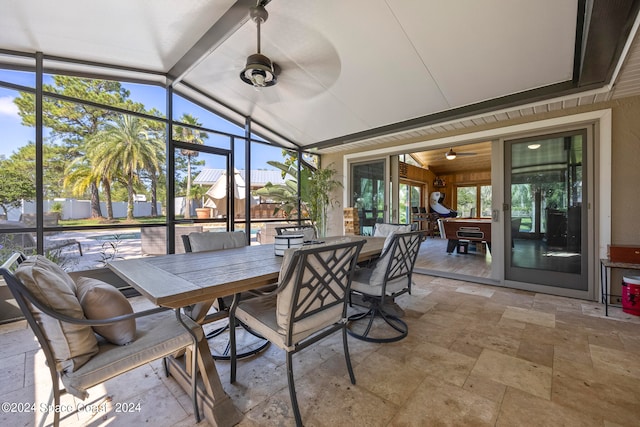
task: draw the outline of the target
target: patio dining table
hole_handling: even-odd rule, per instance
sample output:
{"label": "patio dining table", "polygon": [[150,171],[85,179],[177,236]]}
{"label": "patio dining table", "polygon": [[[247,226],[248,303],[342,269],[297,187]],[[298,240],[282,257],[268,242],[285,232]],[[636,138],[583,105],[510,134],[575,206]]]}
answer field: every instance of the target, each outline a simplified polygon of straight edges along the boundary
{"label": "patio dining table", "polygon": [[[244,292],[277,282],[283,257],[275,256],[274,244],[249,246],[221,251],[178,254],[114,261],[108,265],[111,270],[156,305],[172,308],[177,310],[188,305]],[[223,388],[206,340],[198,344],[199,366],[202,382],[199,386],[198,394],[202,401],[205,418],[214,426],[234,425],[240,421],[242,415],[233,404]],[[191,388],[190,377],[186,371],[188,364],[172,358],[169,362],[170,372],[180,385],[187,390]],[[365,261],[378,257],[382,251],[385,238],[366,237],[367,241],[360,254],[359,261]],[[325,239],[328,243],[344,237],[331,237]],[[353,236],[354,240],[365,238],[360,236]]]}

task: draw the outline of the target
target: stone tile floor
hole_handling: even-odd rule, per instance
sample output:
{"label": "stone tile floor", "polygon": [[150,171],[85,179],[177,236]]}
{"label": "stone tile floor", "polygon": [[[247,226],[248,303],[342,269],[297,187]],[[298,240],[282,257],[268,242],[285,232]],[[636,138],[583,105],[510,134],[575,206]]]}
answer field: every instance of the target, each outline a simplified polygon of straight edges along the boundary
{"label": "stone tile floor", "polygon": [[[398,299],[410,329],[408,337],[397,343],[375,344],[349,339],[357,382],[355,386],[349,383],[339,334],[294,356],[296,386],[303,419],[306,426],[405,426],[638,426],[640,422],[640,318],[623,313],[620,308],[613,308],[605,319],[602,304],[446,279],[417,275],[413,292]],[[188,395],[170,378],[164,378],[161,362],[154,362],[90,390],[90,398],[83,403],[98,412],[65,413],[62,426],[125,426],[145,424],[157,426],[196,426]],[[239,362],[238,383],[228,384],[228,362],[216,362],[224,387],[244,417],[241,426],[281,426],[294,424],[289,402],[283,352],[272,346],[257,357]],[[0,402],[36,404],[35,413],[0,413],[0,426],[36,425],[42,417],[40,405],[47,402],[51,382],[34,338],[23,322],[0,326]],[[81,403],[67,395],[62,402],[76,406]],[[136,307],[148,304],[140,296],[134,300]]]}

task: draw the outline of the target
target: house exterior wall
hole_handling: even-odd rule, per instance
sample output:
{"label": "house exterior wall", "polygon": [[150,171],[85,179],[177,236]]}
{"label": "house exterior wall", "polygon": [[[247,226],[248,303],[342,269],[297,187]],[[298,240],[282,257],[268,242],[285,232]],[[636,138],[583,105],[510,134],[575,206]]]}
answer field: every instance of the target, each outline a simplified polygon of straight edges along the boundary
{"label": "house exterior wall", "polygon": [[[611,146],[612,166],[611,183],[602,183],[601,193],[611,191],[611,243],[616,244],[640,244],[640,200],[638,187],[640,183],[640,97],[630,97],[607,102],[575,107],[513,119],[511,120],[442,133],[418,139],[409,139],[401,142],[372,145],[371,150],[425,141],[432,141],[446,137],[468,134],[482,130],[497,129],[508,126],[573,115],[603,109],[612,109],[612,142]],[[364,148],[360,149],[322,155],[322,165],[332,164],[343,179],[343,184],[347,187],[347,173],[344,169],[344,156],[355,152],[362,153]],[[328,235],[342,234],[342,210],[343,206],[330,212],[328,227]],[[334,196],[339,200],[343,200],[339,191]]]}

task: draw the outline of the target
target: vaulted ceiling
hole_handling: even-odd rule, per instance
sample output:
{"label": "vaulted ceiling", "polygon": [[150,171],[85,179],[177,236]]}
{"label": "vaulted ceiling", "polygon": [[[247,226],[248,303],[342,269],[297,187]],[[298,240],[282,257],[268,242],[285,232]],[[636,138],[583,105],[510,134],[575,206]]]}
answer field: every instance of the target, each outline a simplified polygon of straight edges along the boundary
{"label": "vaulted ceiling", "polygon": [[[171,0],[113,0],[109,2],[21,0],[0,0],[0,65],[22,66],[5,52],[43,52],[47,69],[94,73],[117,78],[147,79],[169,86],[240,124],[250,115],[257,133],[280,142],[330,152],[344,148],[424,135],[499,120],[541,109],[561,108],[567,103],[592,102],[640,93],[638,43],[633,43],[639,0],[464,0],[447,2],[439,0],[262,0],[270,16],[262,26],[262,52],[282,68],[277,85],[256,90],[238,78],[247,56],[256,52],[256,24],[249,19],[248,9],[256,0],[194,0],[178,2]],[[108,64],[119,67],[115,72],[95,65]],[[56,59],[74,59],[72,64]]]}

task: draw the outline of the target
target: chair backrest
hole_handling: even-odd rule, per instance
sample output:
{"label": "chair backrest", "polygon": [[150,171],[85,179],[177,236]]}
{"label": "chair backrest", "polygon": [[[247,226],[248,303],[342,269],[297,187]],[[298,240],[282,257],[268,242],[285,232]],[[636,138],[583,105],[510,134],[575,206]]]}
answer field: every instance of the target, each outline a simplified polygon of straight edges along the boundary
{"label": "chair backrest", "polygon": [[412,228],[412,224],[400,224],[382,223],[378,223],[374,225],[373,237],[386,237],[393,233],[400,233],[405,232],[414,231]]}
{"label": "chair backrest", "polygon": [[302,234],[304,237],[304,241],[310,241],[316,238],[315,228],[310,225],[298,225],[294,226],[284,226],[275,228],[277,235],[283,235]]}
{"label": "chair backrest", "polygon": [[235,231],[231,232],[193,232],[186,235],[181,235],[186,252],[194,252],[213,251],[236,248],[240,247],[247,246],[246,234],[242,231]]}
{"label": "chair backrest", "polygon": [[360,251],[365,244],[365,240],[346,240],[336,243],[310,246],[299,249],[286,251],[283,260],[277,299],[277,320],[279,328],[287,334],[288,345],[296,344],[299,334],[309,335],[313,331],[318,331],[331,325],[346,321],[347,299],[350,289],[352,278]]}
{"label": "chair backrest", "polygon": [[371,275],[370,284],[386,287],[390,282],[406,284],[406,289],[410,288],[412,274],[423,237],[423,231],[414,231],[406,233],[395,233],[387,237],[382,253]]}

